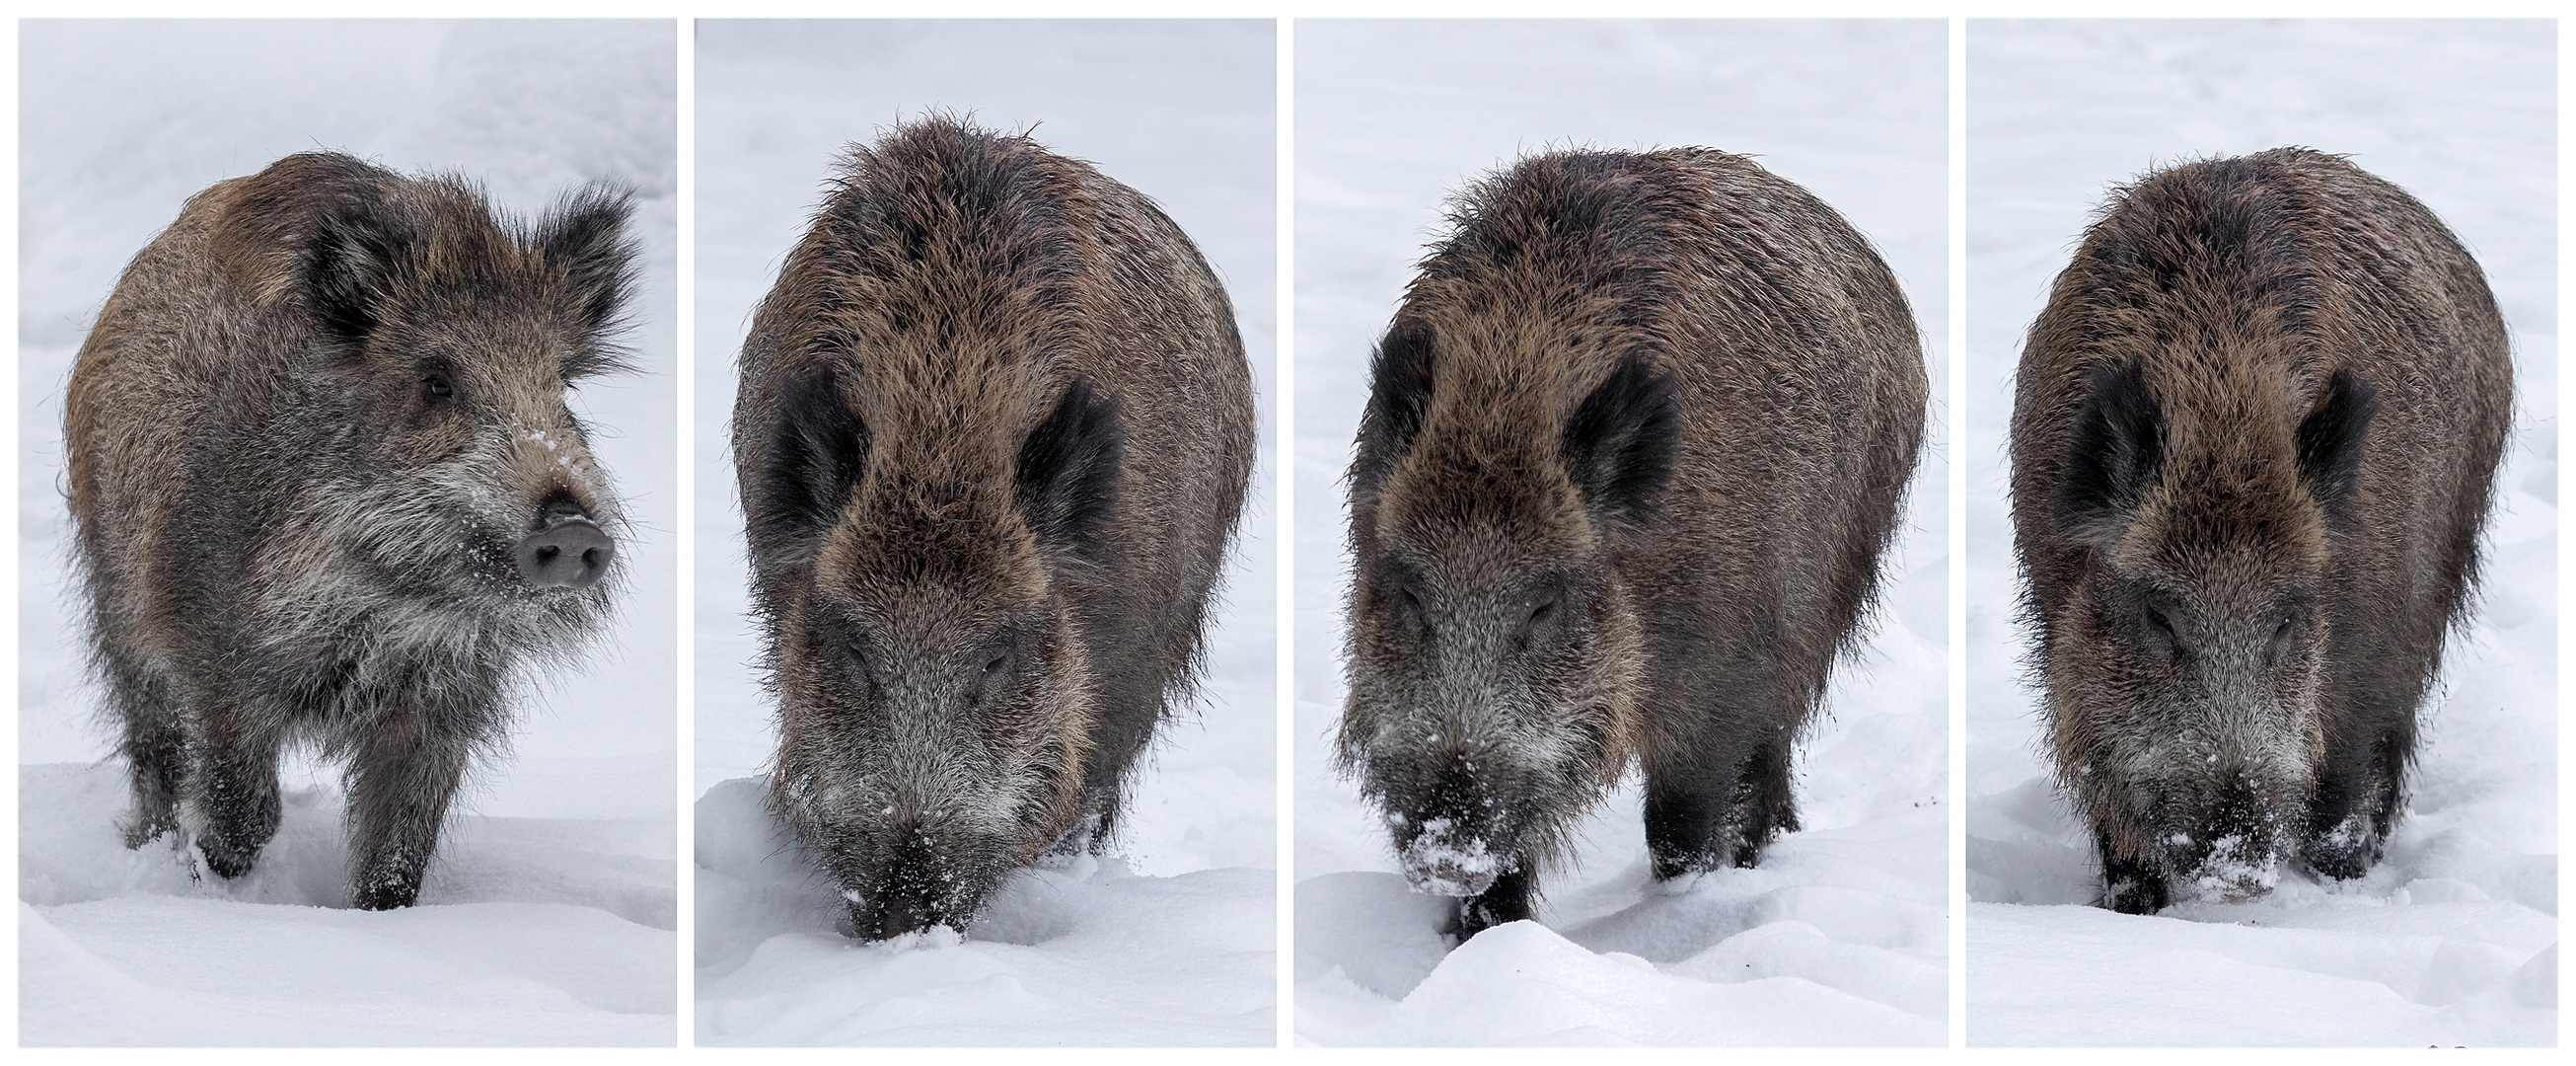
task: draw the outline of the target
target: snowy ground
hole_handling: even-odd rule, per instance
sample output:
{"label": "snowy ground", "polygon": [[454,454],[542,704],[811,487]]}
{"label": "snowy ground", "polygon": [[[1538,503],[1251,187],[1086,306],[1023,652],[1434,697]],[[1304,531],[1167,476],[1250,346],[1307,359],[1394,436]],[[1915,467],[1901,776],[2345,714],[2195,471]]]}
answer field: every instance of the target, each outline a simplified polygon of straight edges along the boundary
{"label": "snowy ground", "polygon": [[1153,197],[1198,244],[1228,288],[1257,378],[1262,428],[1270,427],[1275,290],[1274,38],[1271,22],[846,22],[817,24],[700,21],[697,38],[697,640],[696,892],[697,1040],[710,1044],[913,1044],[1271,1045],[1275,1040],[1274,601],[1270,450],[1265,444],[1233,566],[1212,623],[1208,683],[1196,712],[1169,730],[1140,789],[1123,859],[1089,869],[1024,873],[995,902],[966,942],[898,953],[854,942],[837,931],[846,909],[809,865],[787,849],[760,810],[756,778],[772,754],[771,704],[755,682],[740,521],[725,441],[738,350],[753,310],[818,203],[829,163],[843,146],[934,106],[970,114],[988,127],[1020,129]]}
{"label": "snowy ground", "polygon": [[[1969,23],[1969,404],[1960,451],[1969,477],[1968,1038],[1978,1045],[2473,1045],[2554,1043],[2556,973],[2556,318],[2553,34],[2547,23],[1978,23]],[[2129,917],[2087,906],[2097,890],[2088,844],[2048,788],[2033,693],[2019,686],[2004,436],[2021,337],[2107,186],[2190,156],[2240,154],[2286,143],[2339,152],[2422,198],[2479,256],[2513,332],[2519,373],[2515,438],[2498,483],[2483,611],[2454,648],[2427,721],[2410,814],[2378,868],[2356,886],[2334,891],[2293,873],[2268,901]]]}
{"label": "snowy ground", "polygon": [[[19,424],[19,1035],[26,1044],[669,1044],[676,1039],[675,612],[675,45],[671,23],[371,23],[25,23],[21,28]],[[284,825],[251,876],[230,885],[194,881],[185,854],[157,845],[129,853],[112,833],[127,798],[84,669],[63,580],[68,526],[61,493],[60,399],[73,354],[124,265],[202,187],[314,147],[348,150],[398,168],[455,170],[484,181],[499,204],[532,213],[575,182],[604,177],[635,184],[646,271],[630,340],[643,374],[584,386],[572,403],[594,426],[593,449],[618,482],[636,526],[619,624],[592,669],[548,680],[522,710],[513,753],[478,774],[415,909],[381,914],[346,910],[336,766],[291,765]]]}
{"label": "snowy ground", "polygon": [[[1945,28],[1940,22],[1300,22],[1297,32],[1296,819],[1296,1033],[1307,1044],[1941,1044],[1946,1038],[1946,721],[1945,384]],[[1806,831],[1780,840],[1757,869],[1715,873],[1676,893],[1649,885],[1637,788],[1625,788],[1586,826],[1581,865],[1550,880],[1539,923],[1498,927],[1449,952],[1438,935],[1439,901],[1408,891],[1375,819],[1328,767],[1328,738],[1341,704],[1341,602],[1348,575],[1341,479],[1366,391],[1365,362],[1452,190],[1524,152],[1571,143],[1617,148],[1705,145],[1748,154],[1837,207],[1880,247],[1912,299],[1933,370],[1932,430],[1875,637],[1830,692],[1829,715],[1799,759]]]}

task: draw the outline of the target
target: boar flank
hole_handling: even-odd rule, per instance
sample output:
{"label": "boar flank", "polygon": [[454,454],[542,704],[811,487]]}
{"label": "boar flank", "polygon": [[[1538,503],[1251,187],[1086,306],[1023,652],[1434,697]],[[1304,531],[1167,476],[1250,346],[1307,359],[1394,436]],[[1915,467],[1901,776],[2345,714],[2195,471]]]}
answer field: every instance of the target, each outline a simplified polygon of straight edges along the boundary
{"label": "boar flank", "polygon": [[596,188],[575,192],[532,228],[497,218],[475,188],[455,178],[400,176],[344,155],[311,153],[206,189],[129,265],[78,356],[67,394],[68,483],[94,658],[133,778],[129,846],[181,829],[219,877],[242,877],[278,826],[278,756],[286,743],[309,740],[347,764],[352,901],[365,908],[412,904],[452,796],[473,758],[503,743],[513,679],[531,665],[575,663],[608,614],[620,517],[616,497],[563,398],[567,384],[620,365],[611,344],[634,273],[624,194]]}
{"label": "boar flank", "polygon": [[1634,760],[1646,776],[1646,835],[1659,879],[1755,861],[1766,842],[1798,826],[1790,777],[1793,749],[1871,600],[1918,448],[1927,390],[1915,325],[1895,280],[1866,241],[1826,204],[1742,157],[1698,148],[1637,153],[1578,151],[1532,157],[1468,189],[1454,204],[1449,235],[1424,260],[1379,348],[1350,478],[1355,580],[1349,605],[1348,702],[1337,737],[1337,760],[1383,814],[1402,866],[1417,889],[1462,898],[1453,933],[1529,917],[1538,877],[1566,852],[1568,832]]}
{"label": "boar flank", "polygon": [[2268,893],[2288,859],[2326,878],[2358,878],[2376,861],[2402,804],[2420,704],[2450,627],[2463,616],[2512,397],[2506,333],[2479,268],[2439,221],[2407,193],[2331,155],[2292,148],[2165,168],[2120,191],[2090,228],[2031,331],[2020,365],[2010,441],[2016,545],[2058,782],[2096,837],[2108,907],[2143,914],[2182,900],[2240,901]]}
{"label": "boar flank", "polygon": [[1123,779],[1195,676],[1204,613],[1247,487],[1254,446],[1251,377],[1225,294],[1189,239],[1142,194],[1033,142],[931,117],[849,151],[831,193],[758,311],[742,356],[732,439],[771,685],[780,702],[771,807],[830,873],[862,938],[879,939],[940,927],[963,931],[1006,876],[1051,850],[1100,850],[1117,828]]}

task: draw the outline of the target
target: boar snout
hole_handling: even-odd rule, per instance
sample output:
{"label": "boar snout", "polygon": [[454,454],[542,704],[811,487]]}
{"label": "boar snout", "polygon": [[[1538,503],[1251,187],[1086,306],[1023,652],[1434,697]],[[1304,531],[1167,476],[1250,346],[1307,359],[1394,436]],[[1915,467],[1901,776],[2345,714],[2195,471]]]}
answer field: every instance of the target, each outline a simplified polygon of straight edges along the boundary
{"label": "boar snout", "polygon": [[865,940],[885,940],[942,925],[963,926],[951,918],[947,904],[955,874],[946,871],[917,828],[903,833],[904,841],[887,856],[885,872],[872,891],[853,897],[853,915],[858,934]]}
{"label": "boar snout", "polygon": [[532,589],[580,589],[599,581],[616,554],[615,541],[575,504],[556,504],[545,509],[542,528],[524,538],[515,549],[516,566],[524,583]]}

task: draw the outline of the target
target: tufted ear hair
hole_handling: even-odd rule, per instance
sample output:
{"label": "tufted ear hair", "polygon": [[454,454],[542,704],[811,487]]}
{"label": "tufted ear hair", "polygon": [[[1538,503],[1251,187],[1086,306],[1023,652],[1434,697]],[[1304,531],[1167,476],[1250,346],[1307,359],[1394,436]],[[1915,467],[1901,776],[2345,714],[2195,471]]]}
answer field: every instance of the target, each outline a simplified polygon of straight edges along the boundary
{"label": "tufted ear hair", "polygon": [[1680,427],[1674,375],[1651,367],[1643,356],[1631,354],[1580,403],[1564,427],[1561,446],[1569,474],[1593,512],[1627,522],[1643,522],[1657,515],[1660,498],[1672,475]]}
{"label": "tufted ear hair", "polygon": [[2086,395],[2074,425],[2057,506],[2060,521],[2071,528],[2092,526],[2117,516],[2139,502],[2161,464],[2163,452],[2163,421],[2138,363],[2095,367],[2087,375]]}
{"label": "tufted ear hair", "polygon": [[1030,433],[1019,452],[1015,481],[1017,500],[1042,550],[1097,560],[1107,554],[1106,528],[1115,508],[1122,475],[1124,436],[1118,398],[1096,393],[1087,378],[1076,378],[1067,385],[1050,414]]}
{"label": "tufted ear hair", "polygon": [[1373,497],[1393,467],[1420,433],[1432,398],[1434,354],[1433,336],[1427,326],[1400,317],[1382,338],[1371,359],[1371,393],[1363,412],[1358,449],[1359,460],[1353,471],[1353,491],[1361,499]]}
{"label": "tufted ear hair", "polygon": [[2296,430],[2295,439],[2301,478],[2326,516],[2330,529],[2349,531],[2355,521],[2352,504],[2360,484],[2369,424],[2378,410],[2377,389],[2347,369],[2338,368],[2330,378],[2323,398]]}
{"label": "tufted ear hair", "polygon": [[636,283],[638,247],[626,232],[633,211],[631,190],[607,183],[593,183],[565,195],[548,212],[534,232],[530,248],[559,285],[556,307],[584,341],[565,359],[564,374],[567,381],[622,368],[616,350],[601,342],[601,335],[617,330]]}
{"label": "tufted ear hair", "polygon": [[819,535],[834,525],[858,485],[870,445],[868,429],[841,393],[837,368],[827,361],[817,361],[780,381],[768,463],[764,466],[757,494],[745,494],[749,522],[765,534],[801,539]]}
{"label": "tufted ear hair", "polygon": [[328,333],[353,345],[362,343],[375,331],[401,275],[416,260],[427,239],[426,224],[408,204],[363,188],[343,187],[323,191],[315,208],[305,254],[303,281],[306,305]]}

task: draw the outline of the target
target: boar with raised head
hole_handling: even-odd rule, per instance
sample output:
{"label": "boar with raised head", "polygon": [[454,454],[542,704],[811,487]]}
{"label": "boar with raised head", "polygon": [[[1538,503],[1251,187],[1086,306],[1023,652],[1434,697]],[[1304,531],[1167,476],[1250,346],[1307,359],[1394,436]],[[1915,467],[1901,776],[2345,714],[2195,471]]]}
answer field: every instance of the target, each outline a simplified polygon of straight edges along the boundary
{"label": "boar with raised head", "polygon": [[1123,779],[1196,675],[1203,617],[1248,485],[1254,445],[1251,377],[1225,293],[1189,239],[1142,194],[1034,142],[931,117],[849,150],[831,193],[758,311],[742,354],[732,439],[771,685],[780,702],[771,807],[834,878],[860,937],[878,940],[942,927],[962,933],[1004,878],[1050,850],[1100,850],[1118,827]]}
{"label": "boar with raised head", "polygon": [[2334,156],[2292,148],[2162,169],[2118,193],[2090,229],[2032,329],[2020,364],[2010,440],[2016,545],[2058,782],[2096,838],[2108,907],[2148,914],[2180,900],[2241,901],[2268,893],[2289,859],[2326,878],[2358,878],[2376,861],[2402,804],[2418,706],[2437,669],[2446,633],[2465,611],[2494,469],[2506,436],[2512,388],[2506,333],[2480,270],[2448,230],[2410,195]]}
{"label": "boar with raised head", "polygon": [[1646,834],[1658,879],[1754,862],[1769,840],[1796,828],[1792,752],[1871,601],[1919,445],[1927,388],[1915,324],[1896,281],[1866,241],[1828,206],[1745,158],[1700,148],[1636,153],[1579,151],[1531,157],[1464,192],[1378,348],[1350,480],[1355,582],[1349,605],[1348,696],[1336,758],[1383,814],[1402,866],[1418,890],[1462,898],[1452,930],[1460,936],[1531,915],[1533,891],[1579,819],[1634,761],[1645,774]]}
{"label": "boar with raised head", "polygon": [[475,757],[503,743],[513,681],[530,665],[576,663],[610,611],[619,505],[564,397],[569,384],[620,365],[611,343],[634,273],[624,194],[596,188],[574,192],[534,227],[496,217],[479,192],[457,178],[401,176],[344,155],[310,153],[207,189],[127,269],[76,359],[65,408],[70,500],[96,663],[132,774],[131,847],[181,828],[216,876],[240,878],[278,827],[280,749],[301,739],[347,762],[352,901],[371,910],[413,903],[452,796]]}

